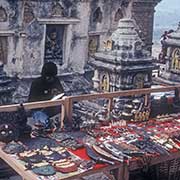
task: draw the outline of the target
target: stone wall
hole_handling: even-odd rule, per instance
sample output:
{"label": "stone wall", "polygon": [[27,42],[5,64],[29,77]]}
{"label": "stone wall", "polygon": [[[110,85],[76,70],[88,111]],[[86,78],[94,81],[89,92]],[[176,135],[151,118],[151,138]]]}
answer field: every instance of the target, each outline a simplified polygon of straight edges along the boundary
{"label": "stone wall", "polygon": [[143,40],[148,51],[149,50],[151,53],[152,47],[153,32],[154,18],[155,6],[158,5],[156,4],[162,0],[134,0],[132,11],[132,16],[135,20],[140,30],[139,33],[140,36]]}
{"label": "stone wall", "polygon": [[[95,50],[104,48],[104,43],[110,36],[113,30],[116,29],[119,19],[125,16],[129,10],[129,0],[63,0],[55,1],[43,0],[39,1],[33,0],[26,1],[16,0],[18,1],[10,0],[0,0],[0,6],[3,10],[4,15],[0,20],[0,37],[7,37],[8,44],[7,49],[7,63],[4,63],[4,69],[9,76],[17,76],[20,78],[32,78],[38,76],[44,62],[44,58],[46,35],[47,26],[51,24],[64,25],[63,46],[63,64],[58,66],[59,74],[70,72],[77,72],[83,74],[84,72],[84,67],[87,63],[88,59],[88,47],[94,48]],[[146,45],[149,45],[148,49],[151,48],[152,39],[153,17],[155,3],[154,0],[135,0],[132,7],[132,15],[135,19],[142,32]],[[89,44],[90,41],[94,43]]]}

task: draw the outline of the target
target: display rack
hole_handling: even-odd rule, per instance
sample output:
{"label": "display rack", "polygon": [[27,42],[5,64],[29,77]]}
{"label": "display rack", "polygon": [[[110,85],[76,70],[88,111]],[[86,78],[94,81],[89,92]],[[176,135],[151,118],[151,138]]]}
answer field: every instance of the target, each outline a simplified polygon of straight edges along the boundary
{"label": "display rack", "polygon": [[[129,90],[110,93],[102,93],[88,94],[77,96],[64,97],[63,99],[54,101],[43,101],[39,102],[25,103],[23,104],[25,109],[26,110],[30,110],[39,108],[43,108],[56,106],[60,106],[60,115],[61,127],[63,131],[64,121],[66,120],[70,122],[72,122],[73,108],[73,103],[78,102],[85,100],[102,99],[107,99],[108,101],[108,112],[110,113],[112,109],[113,105],[113,99],[117,97],[131,96],[138,95],[142,95],[149,96],[151,93],[160,92],[174,91],[176,89],[180,89],[180,85],[176,86],[168,86],[160,88],[149,89],[143,89]],[[74,177],[70,177],[67,179],[80,178],[85,175],[92,174],[97,172],[104,171],[104,172],[114,170],[116,179],[121,180],[128,180],[129,178],[129,172],[136,169],[141,168],[136,161],[134,161],[129,164],[121,163],[116,164],[112,166],[105,167],[99,170],[92,170],[85,173],[80,174]],[[38,179],[38,177],[30,171],[26,171],[23,165],[16,159],[14,157],[7,154],[1,149],[3,145],[2,143],[0,146],[0,157],[6,162],[18,173],[25,179],[29,180],[32,179]],[[149,166],[155,165],[167,161],[180,158],[180,155],[179,150],[178,152],[172,153],[171,156],[162,156],[156,157],[153,159],[151,159]],[[0,112],[6,112],[17,111],[19,104],[13,104],[15,105],[10,105],[0,106]]]}

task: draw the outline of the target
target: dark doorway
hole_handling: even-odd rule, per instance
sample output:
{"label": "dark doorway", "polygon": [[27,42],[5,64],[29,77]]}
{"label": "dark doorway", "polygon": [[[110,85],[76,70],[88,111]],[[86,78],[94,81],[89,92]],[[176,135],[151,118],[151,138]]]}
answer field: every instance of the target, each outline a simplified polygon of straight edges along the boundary
{"label": "dark doorway", "polygon": [[7,44],[8,44],[7,37],[1,36],[0,39],[0,65],[6,64],[7,62],[7,49],[8,51]]}
{"label": "dark doorway", "polygon": [[45,62],[49,62],[50,61],[55,63],[59,65],[62,65],[63,63],[63,44],[64,30],[65,26],[63,25],[47,25],[46,33],[45,48],[45,56],[44,58]]}

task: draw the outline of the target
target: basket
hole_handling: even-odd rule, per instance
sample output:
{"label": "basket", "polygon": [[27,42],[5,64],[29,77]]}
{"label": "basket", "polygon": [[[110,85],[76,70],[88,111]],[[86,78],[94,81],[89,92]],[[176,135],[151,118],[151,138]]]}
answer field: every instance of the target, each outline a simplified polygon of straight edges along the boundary
{"label": "basket", "polygon": [[180,180],[180,158],[176,159],[175,159],[168,161],[155,165],[155,172],[156,176],[154,180]]}
{"label": "basket", "polygon": [[153,166],[149,167],[149,169],[146,173],[141,169],[134,171],[130,173],[130,180],[180,180],[180,157],[179,159],[175,159],[161,163],[158,164]]}
{"label": "basket", "polygon": [[174,103],[172,104],[173,110],[173,112],[176,113],[180,113],[180,103]]}

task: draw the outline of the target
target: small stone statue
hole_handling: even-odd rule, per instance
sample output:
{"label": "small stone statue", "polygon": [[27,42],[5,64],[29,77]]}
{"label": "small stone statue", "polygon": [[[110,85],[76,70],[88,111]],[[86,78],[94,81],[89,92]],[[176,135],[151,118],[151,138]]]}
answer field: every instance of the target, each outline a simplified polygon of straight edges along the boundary
{"label": "small stone statue", "polygon": [[118,106],[115,106],[111,113],[111,115],[112,121],[116,121],[120,120],[121,114],[120,110]]}
{"label": "small stone statue", "polygon": [[109,121],[109,118],[108,111],[106,103],[102,108],[101,110],[96,113],[95,117],[97,117],[97,118],[100,122],[105,123]]}

